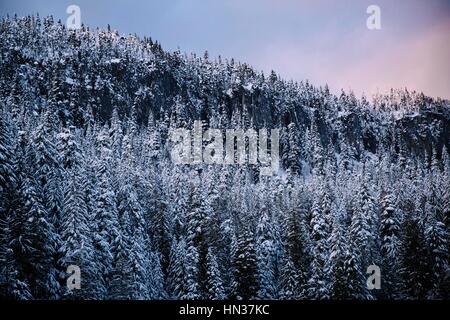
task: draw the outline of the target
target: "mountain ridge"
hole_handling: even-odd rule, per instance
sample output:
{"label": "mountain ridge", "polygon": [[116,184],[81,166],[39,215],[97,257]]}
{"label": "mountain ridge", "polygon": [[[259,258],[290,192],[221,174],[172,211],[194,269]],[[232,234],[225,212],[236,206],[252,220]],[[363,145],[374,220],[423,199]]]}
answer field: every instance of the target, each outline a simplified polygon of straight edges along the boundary
{"label": "mountain ridge", "polygon": [[[448,299],[450,292],[449,262],[450,220],[449,102],[405,90],[378,97],[372,102],[348,92],[335,97],[326,88],[315,88],[307,82],[285,82],[272,72],[268,77],[232,60],[214,64],[208,57],[182,56],[180,52],[168,53],[150,39],[125,38],[107,29],[94,34],[85,29],[69,31],[51,18],[28,17],[1,20],[0,31],[0,297],[19,299],[263,299]],[[258,165],[175,164],[169,155],[173,145],[168,136],[173,128],[191,128],[195,120],[202,120],[204,129],[280,129],[280,171],[272,176],[262,176]],[[379,266],[383,285],[378,290],[367,286],[366,270]],[[81,289],[71,290],[69,270],[81,270]]]}

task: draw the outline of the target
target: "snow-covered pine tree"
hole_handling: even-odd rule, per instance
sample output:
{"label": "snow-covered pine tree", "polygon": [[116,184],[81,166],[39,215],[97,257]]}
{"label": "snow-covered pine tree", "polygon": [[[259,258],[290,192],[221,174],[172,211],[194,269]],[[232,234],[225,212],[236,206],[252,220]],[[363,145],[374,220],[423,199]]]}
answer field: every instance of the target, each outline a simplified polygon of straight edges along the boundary
{"label": "snow-covered pine tree", "polygon": [[185,285],[184,285],[186,274],[185,266],[184,261],[186,254],[186,245],[184,240],[176,241],[175,239],[172,243],[170,254],[170,258],[168,267],[166,285],[169,297],[172,299],[180,299],[184,295],[185,289]]}
{"label": "snow-covered pine tree", "polygon": [[25,228],[25,222],[27,217],[23,210],[19,210],[19,206],[23,205],[23,200],[20,196],[22,190],[21,186],[23,179],[21,171],[23,167],[16,164],[22,164],[19,157],[16,161],[13,155],[18,156],[23,155],[13,151],[15,150],[8,122],[2,113],[0,119],[0,226],[1,230],[0,237],[0,297],[4,298],[23,299],[33,299],[29,284],[23,273],[23,268],[21,265],[21,257],[29,251],[29,239],[24,237],[22,242],[17,241],[17,237],[23,235]]}
{"label": "snow-covered pine tree", "polygon": [[149,299],[154,300],[160,300],[168,298],[165,286],[164,275],[163,271],[161,267],[160,258],[158,252],[149,252],[149,265],[148,270],[152,272],[147,272],[147,283],[149,295]]}
{"label": "snow-covered pine tree", "polygon": [[276,289],[277,254],[276,241],[277,240],[273,229],[273,223],[268,214],[267,208],[263,207],[261,210],[261,215],[256,228],[256,250],[257,256],[258,278],[259,289],[258,292],[258,298],[264,300],[270,300],[275,299],[277,294]]}
{"label": "snow-covered pine tree", "polygon": [[450,287],[450,282],[449,271],[450,273],[449,260],[448,235],[447,230],[436,207],[427,202],[425,208],[428,217],[425,223],[425,236],[428,246],[429,254],[431,290],[428,294],[429,298],[434,299],[445,299],[448,295]]}
{"label": "snow-covered pine tree", "polygon": [[62,177],[62,172],[61,163],[57,148],[54,142],[49,139],[54,134],[53,130],[54,128],[52,116],[46,111],[42,118],[42,124],[37,127],[31,138],[31,145],[27,153],[29,163],[32,164],[32,169],[35,173],[39,186],[42,191],[43,203],[50,217],[52,224],[57,228],[60,221],[60,217],[62,197],[61,181]]}
{"label": "snow-covered pine tree", "polygon": [[328,201],[324,201],[324,198],[330,196],[325,194],[328,191],[323,181],[318,181],[311,209],[311,236],[313,252],[312,251],[311,274],[309,281],[308,296],[313,299],[325,299],[329,298],[330,292],[330,286],[328,274],[329,272],[327,263],[329,252],[329,246],[328,239],[330,235],[330,226],[329,215],[327,212]]}
{"label": "snow-covered pine tree", "polygon": [[140,300],[149,298],[149,285],[147,282],[150,276],[150,254],[151,250],[150,241],[146,232],[146,227],[143,210],[134,187],[136,174],[130,170],[130,163],[125,162],[126,167],[121,166],[119,176],[120,185],[117,197],[119,221],[121,226],[121,231],[125,241],[129,242],[130,253],[128,253],[130,261],[130,283],[127,288],[130,299]]}
{"label": "snow-covered pine tree", "polygon": [[360,254],[359,260],[361,261],[363,269],[372,264],[376,264],[377,260],[376,252],[377,236],[378,232],[375,227],[376,223],[377,214],[375,205],[375,201],[368,187],[368,179],[365,177],[364,168],[359,179],[360,184],[356,195],[355,196],[353,204],[353,214],[351,219],[350,234]]}
{"label": "snow-covered pine tree", "polygon": [[301,155],[300,142],[298,136],[298,131],[296,127],[295,123],[290,123],[287,128],[287,144],[286,148],[287,150],[283,156],[283,162],[292,174],[299,174],[301,171],[301,165],[300,161],[301,159]]}
{"label": "snow-covered pine tree", "polygon": [[[208,229],[207,225],[208,219],[211,215],[211,208],[208,202],[203,195],[203,188],[201,188],[199,177],[193,179],[194,181],[190,193],[188,201],[188,211],[186,215],[186,239],[188,250],[192,252],[191,259],[188,260],[192,264],[197,263],[197,266],[190,266],[197,269],[196,279],[198,287],[198,291],[199,297],[203,296],[206,292],[206,258],[208,250],[208,241],[207,237],[208,233]],[[191,248],[192,246],[195,250]]]}
{"label": "snow-covered pine tree", "polygon": [[344,299],[349,299],[352,297],[351,286],[351,281],[349,281],[353,275],[348,273],[349,271],[349,261],[350,249],[348,243],[346,242],[347,234],[344,223],[346,214],[344,211],[345,209],[342,203],[340,202],[334,205],[332,209],[333,213],[332,228],[331,234],[329,239],[330,245],[330,253],[328,263],[330,269],[331,285],[331,290],[330,298],[339,300]]}
{"label": "snow-covered pine tree", "polygon": [[311,142],[312,166],[314,174],[319,175],[324,174],[324,153],[320,135],[318,128],[317,119],[315,116],[312,121],[310,130],[311,138]]}
{"label": "snow-covered pine tree", "polygon": [[306,223],[305,210],[301,201],[302,200],[306,202],[306,198],[301,198],[295,201],[295,195],[293,195],[294,199],[292,206],[286,213],[284,224],[285,225],[283,237],[284,243],[284,254],[281,263],[281,295],[290,299],[302,299],[306,298],[307,280],[307,275],[309,267],[309,254],[310,252],[309,229]]}
{"label": "snow-covered pine tree", "polygon": [[183,282],[185,291],[181,297],[181,299],[186,300],[195,300],[200,298],[205,294],[200,292],[199,270],[200,260],[199,254],[197,248],[193,245],[189,245],[186,250],[186,255],[184,259],[185,278]]}
{"label": "snow-covered pine tree", "polygon": [[232,250],[233,255],[232,259],[233,269],[233,286],[232,297],[239,300],[246,299],[250,299],[256,297],[258,288],[258,281],[257,276],[258,272],[257,267],[257,261],[254,235],[247,225],[237,236],[235,244],[236,248]]}
{"label": "snow-covered pine tree", "polygon": [[206,286],[207,290],[207,294],[205,297],[206,299],[217,300],[222,300],[226,298],[225,293],[218,263],[215,255],[212,249],[209,247],[207,257],[207,282]]}
{"label": "snow-covered pine tree", "polygon": [[397,293],[398,288],[396,286],[399,282],[398,276],[399,262],[398,258],[400,251],[400,224],[398,220],[398,211],[396,208],[397,202],[390,188],[386,189],[382,198],[382,202],[380,224],[380,253],[382,261],[382,267],[383,273],[387,275],[383,280],[382,294],[387,298],[395,298]]}
{"label": "snow-covered pine tree", "polygon": [[57,263],[65,269],[72,265],[78,266],[82,271],[81,290],[70,290],[66,288],[66,281],[68,275],[63,275],[62,280],[62,284],[65,289],[64,296],[69,299],[94,299],[98,297],[98,290],[102,290],[97,285],[96,276],[98,271],[94,262],[94,249],[92,240],[93,234],[91,227],[89,214],[87,211],[83,193],[83,166],[84,164],[80,148],[72,132],[68,129],[64,129],[58,136],[59,140],[59,145],[64,171],[64,194],[62,214],[61,231],[62,247],[59,249],[61,258]]}
{"label": "snow-covered pine tree", "polygon": [[117,260],[114,266],[114,259],[121,258],[123,248],[122,237],[119,222],[119,217],[117,207],[116,195],[112,186],[111,175],[112,175],[110,166],[112,156],[112,152],[110,148],[111,142],[106,129],[99,132],[97,143],[100,150],[99,158],[94,162],[96,181],[94,197],[95,209],[92,213],[92,227],[95,231],[93,237],[93,245],[95,249],[98,272],[98,287],[101,292],[101,296],[109,297],[110,285],[113,275],[113,271],[118,272],[116,268],[120,266]]}
{"label": "snow-covered pine tree", "polygon": [[279,294],[279,298],[283,300],[290,300],[305,299],[306,295],[304,288],[302,288],[301,284],[302,280],[289,254],[285,254],[281,260],[280,281],[279,287],[280,289]]}
{"label": "snow-covered pine tree", "polygon": [[430,288],[430,261],[425,238],[424,231],[418,220],[409,218],[402,223],[403,236],[401,240],[400,263],[400,267],[399,274],[401,278],[400,287],[400,297],[403,299],[425,299]]}

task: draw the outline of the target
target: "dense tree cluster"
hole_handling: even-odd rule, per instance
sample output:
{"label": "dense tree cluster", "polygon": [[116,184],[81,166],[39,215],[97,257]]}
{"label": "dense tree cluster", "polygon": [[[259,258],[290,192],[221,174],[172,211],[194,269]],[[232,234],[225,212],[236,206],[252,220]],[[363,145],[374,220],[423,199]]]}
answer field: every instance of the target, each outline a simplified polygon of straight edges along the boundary
{"label": "dense tree cluster", "polygon": [[[336,97],[327,89],[281,80],[273,71],[268,77],[247,65],[226,60],[164,52],[158,43],[133,36],[124,37],[112,30],[69,30],[51,17],[3,18],[0,28],[0,296],[19,299],[407,299],[450,298],[450,179],[449,142],[450,102],[401,89],[369,101],[344,92]],[[273,176],[261,176],[257,165],[174,165],[170,157],[169,129],[182,127],[191,128],[194,120],[202,120],[205,128],[280,128],[281,170]],[[373,263],[381,268],[381,290],[368,290],[366,268]],[[79,265],[82,279],[80,291],[66,288],[67,266]]]}

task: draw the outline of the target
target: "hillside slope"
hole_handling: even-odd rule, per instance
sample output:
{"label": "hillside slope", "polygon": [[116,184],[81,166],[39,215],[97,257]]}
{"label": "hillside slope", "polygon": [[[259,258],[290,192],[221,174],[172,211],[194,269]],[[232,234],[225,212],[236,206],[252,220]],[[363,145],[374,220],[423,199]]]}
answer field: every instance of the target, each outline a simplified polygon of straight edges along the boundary
{"label": "hillside slope", "polygon": [[[448,150],[450,139],[450,102],[403,89],[369,99],[344,92],[338,96],[304,82],[296,83],[280,79],[274,71],[268,76],[236,61],[165,52],[157,42],[132,36],[124,37],[111,30],[91,30],[68,31],[50,18],[3,18],[0,29],[0,296],[22,299],[251,299],[405,299],[448,298],[450,293],[449,259],[450,197],[450,167]],[[194,120],[202,120],[204,128],[280,129],[281,170],[273,176],[260,176],[258,165],[175,165],[171,159],[169,133],[174,128],[192,128]],[[66,269],[71,265],[80,266],[83,282],[80,290],[68,290]],[[381,267],[382,289],[368,290],[366,270],[371,264]]]}

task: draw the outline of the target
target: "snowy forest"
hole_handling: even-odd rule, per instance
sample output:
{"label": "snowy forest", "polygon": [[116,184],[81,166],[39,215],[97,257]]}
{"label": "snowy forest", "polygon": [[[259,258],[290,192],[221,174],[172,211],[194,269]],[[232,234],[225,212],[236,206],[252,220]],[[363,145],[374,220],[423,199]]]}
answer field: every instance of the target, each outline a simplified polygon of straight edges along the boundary
{"label": "snowy forest", "polygon": [[[62,22],[36,15],[24,17],[2,17],[0,28],[0,297],[6,299],[142,299],[146,300],[169,299],[448,299],[450,295],[450,157],[450,101],[399,88],[371,97],[357,97],[351,92],[331,93],[327,86],[315,87],[305,80],[298,82],[283,80],[275,71],[267,74],[232,59],[166,51],[150,37],[125,36],[109,28],[68,30]],[[171,159],[169,133],[172,128],[192,128],[194,120],[201,120],[204,128],[280,129],[280,170],[273,176],[260,175],[258,165],[175,165]],[[371,264],[381,267],[381,289],[368,290],[366,270]],[[81,289],[67,289],[68,265],[80,266]]]}

